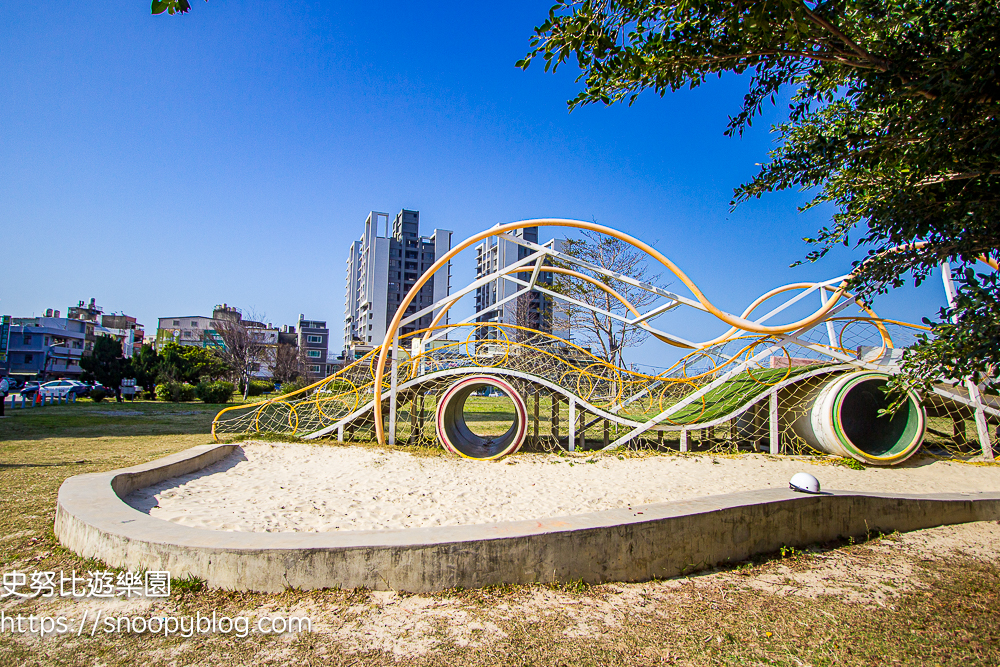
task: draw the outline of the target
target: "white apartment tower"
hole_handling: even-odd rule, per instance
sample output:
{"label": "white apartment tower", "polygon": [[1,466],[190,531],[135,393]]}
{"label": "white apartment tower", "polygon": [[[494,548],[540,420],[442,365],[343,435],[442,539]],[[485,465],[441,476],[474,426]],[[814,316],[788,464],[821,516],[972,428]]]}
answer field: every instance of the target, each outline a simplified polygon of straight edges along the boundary
{"label": "white apartment tower", "polygon": [[[352,350],[359,351],[379,345],[384,339],[387,328],[403,297],[420,277],[436,260],[451,249],[452,231],[437,229],[427,238],[419,234],[419,212],[403,209],[394,218],[390,231],[389,214],[371,211],[366,219],[364,234],[351,244],[347,262],[344,343],[345,356]],[[426,282],[406,312],[414,313],[448,296],[450,292],[451,267],[450,262]],[[428,315],[404,328],[401,335],[430,326],[432,315]],[[384,224],[384,237],[378,234],[379,227]],[[447,324],[447,314],[441,323]]]}
{"label": "white apartment tower", "polygon": [[[569,338],[569,326],[560,309],[554,307],[553,297],[533,291],[498,306],[493,305],[516,293],[524,287],[502,278],[497,278],[476,289],[476,322],[496,322],[520,326],[552,334],[562,338]],[[500,237],[490,237],[476,247],[477,279],[507,267],[533,253],[532,249]],[[538,227],[528,227],[510,231],[510,235],[531,243],[538,244]],[[553,273],[541,271],[536,281],[540,286],[547,287],[553,283]],[[527,280],[533,268],[530,264],[520,278]],[[558,251],[564,247],[560,239],[555,239],[553,248]],[[484,330],[478,333],[477,338],[490,335]]]}

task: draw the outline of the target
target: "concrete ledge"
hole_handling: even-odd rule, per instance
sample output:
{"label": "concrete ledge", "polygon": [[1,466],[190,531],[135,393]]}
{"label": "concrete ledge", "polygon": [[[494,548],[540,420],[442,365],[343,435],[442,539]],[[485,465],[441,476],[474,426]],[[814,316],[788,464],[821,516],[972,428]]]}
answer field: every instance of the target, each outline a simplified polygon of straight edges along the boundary
{"label": "concrete ledge", "polygon": [[206,445],[131,468],[71,477],[60,486],[54,532],[62,544],[84,557],[93,557],[115,567],[169,571],[173,577],[197,576],[216,588],[277,592],[289,587],[308,589],[334,587],[427,592],[459,586],[470,588],[494,584],[583,580],[587,582],[635,581],[674,576],[721,563],[736,562],[786,546],[802,546],[848,536],[862,537],[868,530],[905,531],[973,521],[1000,519],[1000,493],[899,495],[833,492],[815,497],[778,489],[731,494],[565,517],[452,527],[318,533],[255,533],[202,530],[159,520],[126,505],[121,498],[134,490],[205,467],[231,453],[235,445]]}

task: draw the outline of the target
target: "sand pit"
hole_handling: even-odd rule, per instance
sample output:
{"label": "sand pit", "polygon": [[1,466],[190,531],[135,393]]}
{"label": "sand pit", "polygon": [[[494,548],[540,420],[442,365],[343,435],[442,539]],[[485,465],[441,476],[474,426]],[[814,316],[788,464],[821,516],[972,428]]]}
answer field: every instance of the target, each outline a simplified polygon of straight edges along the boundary
{"label": "sand pit", "polygon": [[813,460],[746,455],[735,458],[659,455],[620,459],[613,455],[574,458],[540,454],[521,454],[494,462],[480,462],[448,457],[418,456],[402,451],[346,446],[263,443],[246,442],[226,459],[193,474],[170,479],[127,496],[126,503],[154,517],[192,527],[231,531],[270,532],[311,532],[465,525],[571,515],[723,493],[784,487],[795,472],[808,471],[818,477],[825,489],[897,493],[925,493],[981,491],[1000,492],[1000,466],[977,466],[920,458],[897,468],[870,468],[858,471]]}

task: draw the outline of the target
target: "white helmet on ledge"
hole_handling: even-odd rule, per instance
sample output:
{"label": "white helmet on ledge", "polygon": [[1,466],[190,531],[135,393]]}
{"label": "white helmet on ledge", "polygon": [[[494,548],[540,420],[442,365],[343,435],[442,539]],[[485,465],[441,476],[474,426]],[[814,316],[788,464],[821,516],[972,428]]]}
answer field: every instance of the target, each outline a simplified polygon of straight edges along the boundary
{"label": "white helmet on ledge", "polygon": [[817,478],[807,473],[802,472],[794,474],[789,483],[789,487],[791,490],[805,493],[816,494],[820,493],[820,484]]}

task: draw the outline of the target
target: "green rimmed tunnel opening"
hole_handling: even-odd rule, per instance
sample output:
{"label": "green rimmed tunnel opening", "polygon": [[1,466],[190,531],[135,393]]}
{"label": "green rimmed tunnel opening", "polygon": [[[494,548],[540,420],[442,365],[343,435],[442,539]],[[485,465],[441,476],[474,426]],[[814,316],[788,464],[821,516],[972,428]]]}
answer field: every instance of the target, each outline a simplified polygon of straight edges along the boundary
{"label": "green rimmed tunnel opening", "polygon": [[839,433],[848,444],[864,456],[878,458],[896,458],[919,445],[922,433],[921,408],[910,395],[902,406],[892,414],[879,414],[891,405],[886,391],[887,379],[875,377],[850,383],[843,388],[837,401],[836,426]]}

